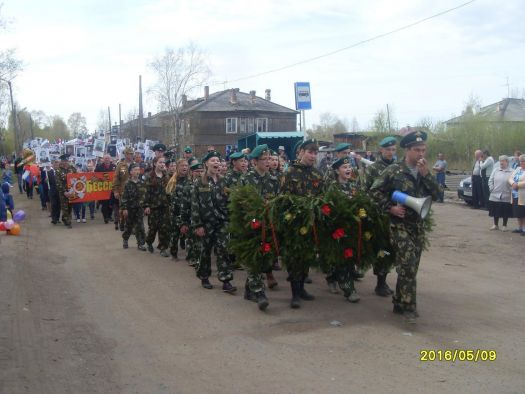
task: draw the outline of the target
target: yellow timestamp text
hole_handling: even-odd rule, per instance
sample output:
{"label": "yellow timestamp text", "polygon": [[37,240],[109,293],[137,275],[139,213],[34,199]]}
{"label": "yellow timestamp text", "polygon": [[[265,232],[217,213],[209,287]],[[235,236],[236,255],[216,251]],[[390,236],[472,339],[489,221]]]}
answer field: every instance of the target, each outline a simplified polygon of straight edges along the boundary
{"label": "yellow timestamp text", "polygon": [[460,361],[477,362],[495,361],[497,358],[497,354],[496,350],[470,349],[453,349],[445,350],[423,349],[420,352],[420,362],[427,362],[441,361],[452,362]]}

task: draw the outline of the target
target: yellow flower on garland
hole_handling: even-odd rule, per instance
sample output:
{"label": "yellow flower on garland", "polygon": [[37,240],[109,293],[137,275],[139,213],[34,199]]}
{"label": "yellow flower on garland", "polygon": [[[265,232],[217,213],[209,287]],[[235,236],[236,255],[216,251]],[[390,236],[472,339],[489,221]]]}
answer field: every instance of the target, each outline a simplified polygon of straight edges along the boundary
{"label": "yellow flower on garland", "polygon": [[385,252],[384,250],[380,250],[378,253],[378,257],[383,258],[385,257]]}
{"label": "yellow flower on garland", "polygon": [[360,208],[358,212],[358,217],[362,219],[367,217],[367,213],[365,209],[364,208]]}
{"label": "yellow flower on garland", "polygon": [[364,234],[364,239],[367,241],[369,241],[372,237],[373,236],[371,232],[367,231]]}
{"label": "yellow flower on garland", "polygon": [[302,227],[301,227],[299,231],[301,235],[306,235],[308,232],[308,228],[304,226]]}
{"label": "yellow flower on garland", "polygon": [[293,215],[292,214],[288,212],[288,214],[287,212],[284,216],[285,221],[289,222],[290,221],[293,219]]}

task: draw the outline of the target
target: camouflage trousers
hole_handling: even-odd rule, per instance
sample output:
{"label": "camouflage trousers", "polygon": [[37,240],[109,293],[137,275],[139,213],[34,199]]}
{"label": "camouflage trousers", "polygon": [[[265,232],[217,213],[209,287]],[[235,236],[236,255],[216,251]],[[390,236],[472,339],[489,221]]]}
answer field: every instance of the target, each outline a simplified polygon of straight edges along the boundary
{"label": "camouflage trousers", "polygon": [[171,231],[170,240],[170,251],[173,256],[177,256],[178,252],[179,244],[179,239],[180,241],[182,235],[180,231],[180,227],[178,223],[174,220],[172,219]]}
{"label": "camouflage trousers", "polygon": [[60,194],[60,207],[62,215],[62,222],[66,225],[70,225],[71,223],[71,218],[72,206],[73,205],[69,204],[69,199],[67,198],[62,194],[61,196]]}
{"label": "camouflage trousers", "polygon": [[166,210],[162,207],[158,208],[151,208],[148,217],[148,231],[146,239],[147,245],[152,245],[158,232],[159,241],[158,248],[162,250],[166,250],[169,246],[170,236],[171,231],[170,228],[170,224],[169,215],[166,215]]}
{"label": "camouflage trousers", "polygon": [[186,241],[186,248],[187,252],[186,259],[190,265],[196,265],[201,255],[202,243],[200,238],[193,234],[188,234]]}
{"label": "camouflage trousers", "polygon": [[215,227],[207,226],[205,227],[206,235],[201,239],[202,247],[200,257],[196,269],[196,275],[201,279],[207,279],[211,274],[211,254],[215,246],[217,264],[218,278],[221,282],[229,281],[233,279],[233,270],[229,261],[227,248],[228,242],[228,237],[227,226]]}
{"label": "camouflage trousers", "polygon": [[345,297],[348,297],[355,289],[354,283],[354,279],[355,267],[353,263],[348,264],[343,264],[336,266],[331,267],[326,274],[326,281],[329,283],[337,283],[339,287],[343,292]]}
{"label": "camouflage trousers", "polygon": [[393,299],[393,304],[407,311],[412,311],[416,310],[416,278],[423,247],[423,230],[415,226],[409,226],[402,223],[400,224],[391,224],[390,227],[391,238],[394,249],[396,261],[396,270],[398,274],[396,289]]}
{"label": "camouflage trousers", "polygon": [[123,231],[122,236],[123,240],[128,240],[133,232],[134,236],[135,235],[138,245],[144,245],[145,241],[145,233],[143,219],[143,212],[142,208],[137,208],[133,209],[128,209],[128,216],[126,220],[124,233]]}
{"label": "camouflage trousers", "polygon": [[247,268],[247,277],[246,282],[251,292],[259,292],[265,290],[264,278],[263,274],[272,273],[272,269],[271,265],[269,265],[261,270],[252,268]]}

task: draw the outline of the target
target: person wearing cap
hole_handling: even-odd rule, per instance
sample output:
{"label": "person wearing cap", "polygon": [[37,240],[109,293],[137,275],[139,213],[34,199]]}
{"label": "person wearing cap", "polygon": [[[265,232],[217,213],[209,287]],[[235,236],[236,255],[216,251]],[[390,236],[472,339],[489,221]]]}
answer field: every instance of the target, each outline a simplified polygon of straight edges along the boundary
{"label": "person wearing cap", "polygon": [[[379,155],[376,161],[371,165],[365,167],[364,186],[365,191],[369,191],[374,182],[382,173],[387,167],[395,162],[397,139],[392,136],[388,136],[379,141]],[[377,283],[375,289],[375,293],[379,296],[386,297],[393,294],[393,292],[386,282],[386,278],[388,274],[389,270],[376,264],[373,269],[374,274],[377,276]]]}
{"label": "person wearing cap", "polygon": [[[103,216],[104,222],[106,225],[111,220],[113,211],[113,207],[115,200],[114,194],[112,193],[109,199],[99,201],[101,209],[101,212]],[[97,165],[94,172],[103,172],[105,173],[114,172],[116,167],[112,160],[110,155],[106,153],[103,155],[102,162]]]}
{"label": "person wearing cap", "polygon": [[[302,142],[298,147],[299,159],[290,166],[281,181],[281,193],[288,193],[301,196],[316,196],[322,193],[324,184],[323,177],[315,165],[319,148],[317,141],[313,139],[309,139]],[[301,299],[306,300],[313,300],[314,296],[310,295],[304,288],[304,284],[308,274],[308,270],[303,271],[304,262],[297,262],[300,264],[294,264],[294,261],[288,261],[286,264],[288,271],[292,294],[292,298],[290,306],[295,309],[301,307]]]}
{"label": "person wearing cap", "polygon": [[144,182],[140,176],[140,165],[132,162],[129,167],[130,176],[124,187],[121,199],[121,203],[120,207],[122,211],[122,215],[125,221],[125,229],[122,234],[124,250],[128,248],[128,241],[132,233],[136,236],[138,250],[146,251],[145,242],[145,233],[143,223],[144,210],[145,186]]}
{"label": "person wearing cap", "polygon": [[186,146],[183,151],[183,158],[187,160],[193,157],[193,151],[191,147],[190,146]]}
{"label": "person wearing cap", "polygon": [[194,158],[189,164],[189,178],[183,187],[180,210],[180,214],[178,220],[181,234],[186,237],[186,248],[187,252],[186,259],[189,265],[195,267],[200,257],[202,242],[193,232],[189,231],[191,224],[191,198],[196,180],[200,178],[204,172],[204,168],[201,162]]}
{"label": "person wearing cap", "polygon": [[158,233],[158,246],[161,257],[169,257],[168,249],[170,240],[170,218],[168,212],[170,203],[166,188],[169,179],[166,172],[165,157],[160,157],[153,160],[153,169],[147,177],[145,183],[144,214],[148,216],[148,230],[146,238],[147,248],[150,253],[154,252],[153,244]]}
{"label": "person wearing cap", "polygon": [[120,210],[120,198],[123,191],[126,183],[129,177],[129,166],[133,161],[134,153],[133,148],[127,146],[124,150],[124,159],[119,161],[116,166],[112,189],[115,199],[113,207],[114,211],[114,216],[115,230],[119,230],[124,231],[125,220],[122,217]]}
{"label": "person wearing cap", "polygon": [[[241,181],[242,185],[250,185],[254,186],[259,194],[263,199],[268,200],[276,196],[279,192],[279,180],[269,173],[269,162],[270,152],[268,146],[264,144],[255,147],[250,156],[252,163],[252,170],[242,177]],[[268,300],[265,294],[265,290],[262,273],[265,273],[268,281],[268,287],[272,289],[278,285],[273,275],[271,266],[264,267],[259,265],[258,269],[254,269],[252,264],[250,269],[247,270],[247,275],[244,299],[256,301],[260,310],[265,310],[269,304]]]}
{"label": "person wearing cap", "polygon": [[[355,288],[354,282],[355,272],[355,266],[353,263],[341,265],[334,267],[328,272],[326,272],[326,281],[331,292],[335,294],[338,293],[337,286],[343,291],[343,295],[349,302],[354,303],[358,302],[360,298]],[[352,177],[352,172],[351,161],[349,157],[337,159],[331,166],[335,177],[331,184],[344,193],[348,198],[352,198],[358,191],[360,187],[358,183]]]}
{"label": "person wearing cap", "polygon": [[197,277],[201,280],[202,287],[206,289],[213,288],[209,280],[211,273],[211,252],[215,247],[218,278],[222,283],[222,291],[232,294],[238,289],[229,282],[233,279],[233,270],[230,263],[227,249],[228,237],[228,225],[227,196],[224,192],[223,180],[219,174],[220,170],[220,154],[216,151],[210,151],[203,159],[205,170],[203,176],[195,181],[192,195],[191,210],[191,229],[202,240],[202,248],[200,258],[196,268]]}
{"label": "person wearing cap", "polygon": [[62,221],[67,228],[72,228],[71,223],[71,216],[72,206],[69,202],[69,197],[72,197],[71,193],[67,190],[67,173],[76,173],[77,171],[75,167],[69,161],[69,154],[64,154],[60,156],[60,161],[59,168],[56,173],[56,181],[57,189],[60,200],[60,204],[62,215]]}
{"label": "person wearing cap", "polygon": [[279,146],[278,149],[278,156],[283,158],[286,161],[288,161],[288,159],[285,148],[284,146]]}
{"label": "person wearing cap", "polygon": [[170,199],[171,234],[170,237],[170,253],[173,259],[178,260],[178,255],[179,241],[182,247],[184,246],[185,238],[183,234],[181,234],[180,229],[181,223],[179,222],[180,216],[180,212],[182,201],[182,196],[185,185],[188,181],[188,171],[189,167],[186,159],[182,158],[176,161],[176,170],[168,182],[166,190],[169,195]]}
{"label": "person wearing cap", "polygon": [[402,314],[408,323],[415,323],[418,316],[416,297],[416,277],[425,241],[425,225],[418,213],[410,208],[392,202],[391,198],[394,191],[399,191],[416,198],[431,196],[434,201],[438,198],[440,187],[431,174],[425,157],[427,133],[420,131],[413,131],[403,137],[400,143],[401,148],[405,149],[405,156],[403,160],[388,166],[374,182],[370,190],[371,195],[385,212],[389,214],[390,222],[391,243],[394,251],[396,268],[398,275],[395,293],[393,297],[394,313]]}
{"label": "person wearing cap", "polygon": [[152,148],[153,152],[154,150],[155,158],[163,157],[167,149],[166,145],[165,145],[161,143],[156,143]]}
{"label": "person wearing cap", "polygon": [[[352,157],[352,153],[351,149],[352,145],[349,143],[339,143],[334,149],[334,156],[335,154],[334,162],[340,159],[346,158],[350,158],[350,164],[352,168],[352,178],[357,179],[358,175],[357,170],[356,160]],[[329,182],[335,178],[334,171],[327,171],[325,175],[326,181]]]}
{"label": "person wearing cap", "polygon": [[280,164],[279,155],[276,151],[270,150],[269,162],[268,160],[270,174],[278,179],[280,179],[280,178],[282,174],[282,170]]}

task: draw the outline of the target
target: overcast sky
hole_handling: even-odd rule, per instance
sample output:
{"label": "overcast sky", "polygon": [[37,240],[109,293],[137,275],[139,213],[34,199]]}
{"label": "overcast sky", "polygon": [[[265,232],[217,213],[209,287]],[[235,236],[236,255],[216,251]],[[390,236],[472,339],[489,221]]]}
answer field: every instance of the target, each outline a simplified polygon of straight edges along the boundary
{"label": "overcast sky", "polygon": [[[306,81],[311,83],[313,109],[306,114],[307,125],[318,122],[320,113],[329,111],[350,121],[355,117],[362,129],[369,126],[375,113],[389,104],[400,126],[415,124],[423,117],[444,120],[460,113],[470,95],[478,96],[484,106],[507,97],[507,77],[512,89],[525,89],[525,0],[478,0],[469,5],[416,26],[316,61],[252,79],[223,83],[280,67],[345,47],[460,5],[467,0],[442,0],[438,2],[419,0],[376,0],[364,1],[342,0],[111,0],[3,0],[2,15],[12,21],[9,31],[0,35],[0,48],[16,47],[19,58],[25,63],[24,70],[14,80],[16,99],[22,107],[68,118],[71,113],[80,112],[86,117],[90,131],[95,129],[100,111],[111,107],[113,120],[118,118],[118,103],[122,104],[123,115],[138,107],[138,75],[142,73],[144,90],[153,83],[154,77],[146,65],[168,47],[178,48],[192,41],[207,52],[212,73],[210,92],[237,87],[246,92],[255,89],[260,97],[268,87],[272,90],[272,101],[294,108],[293,82]],[[157,112],[156,102],[151,98],[145,101],[145,112]]]}

